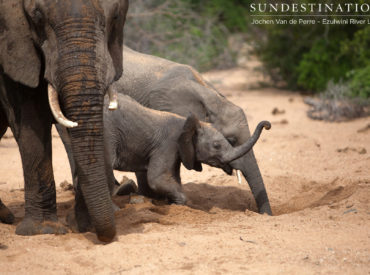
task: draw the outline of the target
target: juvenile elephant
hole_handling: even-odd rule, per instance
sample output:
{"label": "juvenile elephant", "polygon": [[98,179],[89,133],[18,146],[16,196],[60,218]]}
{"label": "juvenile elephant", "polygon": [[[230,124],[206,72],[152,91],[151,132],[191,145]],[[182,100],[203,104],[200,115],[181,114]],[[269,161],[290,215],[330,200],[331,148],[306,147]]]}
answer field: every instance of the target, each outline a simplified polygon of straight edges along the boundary
{"label": "juvenile elephant", "polygon": [[259,123],[253,135],[243,145],[232,147],[222,134],[208,123],[200,122],[193,114],[185,118],[172,113],[153,110],[142,106],[128,96],[119,94],[118,99],[119,109],[114,112],[104,111],[105,140],[113,170],[140,172],[142,177],[139,181],[139,190],[141,194],[151,197],[158,197],[166,198],[171,202],[178,204],[185,204],[186,198],[181,190],[180,171],[180,164],[183,163],[186,168],[201,171],[203,163],[226,170],[230,170],[229,163],[243,156],[251,149],[258,139],[263,128],[268,129],[272,126],[265,120]]}
{"label": "juvenile elephant", "polygon": [[[111,241],[115,235],[115,225],[111,197],[107,186],[108,181],[105,170],[103,130],[103,109],[104,95],[112,82],[118,79],[122,73],[122,57],[123,27],[128,7],[128,0],[65,0],[61,1],[41,0],[8,0],[0,2],[0,132],[1,135],[9,125],[19,146],[23,167],[25,186],[25,217],[16,229],[16,234],[29,235],[49,233],[65,233],[66,229],[58,223],[56,209],[56,194],[51,159],[51,126],[54,120],[69,128],[68,132],[80,182],[76,197],[75,211],[80,230],[83,231],[92,225],[96,230],[98,238],[103,241]],[[69,119],[64,116],[61,109]]]}
{"label": "juvenile elephant", "polygon": [[[270,129],[271,125],[267,120],[259,123],[253,135],[242,145],[232,147],[225,137],[210,124],[199,121],[193,113],[186,118],[172,113],[150,109],[139,104],[129,96],[118,94],[118,111],[109,112],[107,98],[105,102],[106,107],[104,112],[105,138],[105,143],[107,150],[106,159],[111,165],[110,169],[106,171],[112,189],[115,180],[112,169],[116,170],[140,173],[138,179],[139,193],[148,197],[165,198],[176,204],[184,204],[187,199],[181,190],[180,167],[181,162],[189,170],[202,171],[202,163],[227,170],[231,170],[230,163],[243,156],[252,149],[253,145],[257,142],[263,128]],[[75,164],[73,156],[70,151],[68,155],[71,164],[72,174],[75,174]],[[77,188],[79,180],[76,176],[74,184]],[[63,139],[68,148],[69,140]]]}
{"label": "juvenile elephant", "polygon": [[[246,116],[241,108],[235,105],[228,100],[209,83],[203,79],[201,75],[191,67],[160,58],[136,52],[124,46],[123,53],[123,62],[125,69],[121,78],[113,84],[112,88],[119,93],[123,93],[129,95],[141,104],[147,107],[158,110],[171,112],[186,117],[191,113],[195,114],[200,120],[211,123],[213,127],[222,133],[232,146],[238,146],[246,142],[251,137]],[[231,169],[225,169],[226,173],[231,174],[233,168],[241,171],[246,179],[251,189],[260,213],[272,214],[269,201],[262,177],[252,149],[246,155],[230,163]],[[135,173],[139,181],[146,177],[140,172]]]}

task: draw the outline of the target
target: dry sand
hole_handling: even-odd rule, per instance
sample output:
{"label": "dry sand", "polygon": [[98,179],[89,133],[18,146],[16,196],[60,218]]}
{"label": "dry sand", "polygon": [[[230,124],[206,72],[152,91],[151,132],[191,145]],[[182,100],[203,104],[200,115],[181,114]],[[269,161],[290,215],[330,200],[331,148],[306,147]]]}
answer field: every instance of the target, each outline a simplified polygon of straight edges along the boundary
{"label": "dry sand", "polygon": [[[310,120],[306,115],[307,106],[303,103],[303,97],[295,93],[270,88],[252,89],[261,77],[249,68],[206,73],[206,75],[229,99],[243,108],[247,114],[252,130],[261,119],[271,120],[273,126],[270,131],[265,131],[254,148],[275,215],[271,217],[255,213],[256,208],[248,184],[238,185],[236,176],[227,176],[220,170],[204,166],[204,171],[200,173],[182,169],[183,187],[190,201],[188,206],[158,205],[147,201],[137,204],[128,204],[128,197],[115,198],[116,203],[123,208],[115,214],[118,231],[116,240],[109,244],[99,243],[93,233],[23,237],[15,235],[15,227],[24,215],[23,178],[18,149],[13,138],[9,135],[0,142],[0,196],[16,216],[16,225],[0,225],[0,274],[158,274],[267,274],[285,273],[294,274],[328,273],[333,274],[370,274],[370,129],[357,132],[370,124],[370,118],[362,118],[349,122],[329,123]],[[64,191],[58,186],[65,180],[71,182],[70,173],[66,155],[60,139],[53,131],[53,161],[57,190],[58,214],[63,221],[68,210],[73,204],[72,191]],[[131,173],[115,173],[119,180],[124,175],[134,178]],[[275,115],[271,114],[274,108],[285,112]]]}

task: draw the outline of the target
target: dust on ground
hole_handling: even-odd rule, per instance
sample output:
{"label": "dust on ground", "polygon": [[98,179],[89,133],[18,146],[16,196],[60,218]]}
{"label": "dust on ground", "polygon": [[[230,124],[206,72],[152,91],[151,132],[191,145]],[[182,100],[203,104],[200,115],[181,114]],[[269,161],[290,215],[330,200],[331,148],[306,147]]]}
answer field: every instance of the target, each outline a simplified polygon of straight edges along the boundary
{"label": "dust on ground", "polygon": [[[0,274],[40,274],[47,273],[66,274],[215,274],[230,273],[234,274],[267,273],[308,274],[317,273],[370,274],[370,142],[369,117],[341,123],[332,123],[309,120],[306,115],[307,108],[301,95],[271,88],[256,88],[263,77],[249,67],[208,73],[206,77],[232,101],[243,108],[247,115],[251,129],[255,128],[260,120],[266,119],[272,121],[272,130],[263,132],[254,148],[270,199],[274,216],[258,215],[248,184],[238,185],[236,177],[225,175],[221,170],[205,166],[203,172],[188,171],[182,167],[183,187],[189,199],[188,206],[154,204],[149,200],[136,204],[128,204],[128,197],[115,198],[116,203],[123,208],[115,214],[118,232],[116,240],[109,244],[99,243],[93,233],[23,237],[15,235],[15,227],[24,215],[24,205],[23,178],[18,149],[14,139],[8,134],[0,143],[0,196],[16,216],[16,225],[0,224]],[[58,214],[62,222],[73,203],[72,191],[60,188],[60,183],[71,180],[67,158],[60,139],[53,129],[53,161],[57,190]],[[134,179],[134,174],[115,172],[119,181],[124,175]]]}

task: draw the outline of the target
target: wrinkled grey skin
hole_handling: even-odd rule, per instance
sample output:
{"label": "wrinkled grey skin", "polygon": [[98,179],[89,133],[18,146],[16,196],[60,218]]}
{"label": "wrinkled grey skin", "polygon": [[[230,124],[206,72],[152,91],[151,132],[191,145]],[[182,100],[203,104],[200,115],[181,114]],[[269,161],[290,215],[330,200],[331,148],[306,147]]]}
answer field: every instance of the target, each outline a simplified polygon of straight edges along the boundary
{"label": "wrinkled grey skin", "polygon": [[[113,112],[108,110],[108,100],[105,101],[104,121],[105,141],[107,151],[106,155],[114,170],[137,172],[143,177],[138,179],[140,194],[151,197],[168,199],[170,203],[185,204],[186,200],[185,194],[181,190],[180,166],[182,162],[187,169],[202,170],[201,163],[224,169],[229,169],[229,163],[231,159],[237,158],[249,151],[257,141],[263,128],[270,129],[270,124],[265,121],[259,124],[253,136],[244,144],[238,147],[232,147],[222,134],[214,128],[209,123],[201,122],[193,115],[185,118],[172,113],[159,111],[144,107],[128,96],[120,94],[118,98],[119,109]],[[111,168],[107,173],[114,184],[113,170]]]}
{"label": "wrinkled grey skin", "polygon": [[23,168],[25,184],[25,217],[16,229],[16,234],[29,235],[51,233],[61,234],[66,232],[66,228],[58,222],[56,211],[56,198],[55,185],[51,160],[51,126],[54,120],[50,110],[47,95],[47,88],[50,83],[57,92],[62,110],[68,119],[78,122],[78,127],[68,130],[71,145],[80,181],[76,196],[75,216],[79,231],[86,231],[94,228],[99,239],[103,241],[111,241],[116,234],[113,209],[105,172],[103,123],[103,110],[104,94],[113,81],[117,80],[122,75],[122,57],[123,27],[128,6],[128,0],[65,0],[61,1],[43,0],[8,0],[0,3],[0,135],[4,132],[4,128],[10,127],[19,146]]}
{"label": "wrinkled grey skin", "polygon": [[[223,134],[232,146],[237,146],[246,142],[251,136],[246,117],[242,109],[229,101],[210,84],[203,79],[200,74],[191,67],[153,56],[136,52],[124,46],[123,51],[123,62],[125,69],[121,78],[112,85],[112,89],[119,93],[127,94],[143,105],[153,109],[170,112],[185,117],[192,113],[202,121],[211,123],[213,127]],[[232,162],[223,168],[227,174],[231,174],[233,169],[241,170],[251,189],[260,213],[272,214],[268,197],[264,184],[253,150],[251,150],[245,156]],[[136,172],[139,186],[145,186],[146,175],[140,172]],[[68,141],[64,136],[62,127],[57,126],[59,132],[65,145],[67,152],[70,151]],[[73,182],[76,187],[77,175],[73,173]],[[74,159],[68,153],[71,165]]]}
{"label": "wrinkled grey skin", "polygon": [[[123,55],[123,62],[125,69],[121,78],[113,84],[112,88],[119,93],[123,93],[129,95],[141,104],[145,106],[153,109],[171,112],[186,117],[191,113],[195,114],[201,121],[209,122],[214,127],[223,134],[230,143],[235,146],[245,143],[251,137],[246,116],[242,109],[229,101],[210,84],[203,79],[199,73],[189,66],[176,63],[160,58],[136,52],[124,46]],[[272,214],[269,201],[262,177],[252,149],[248,154],[230,164],[233,169],[241,170],[251,189],[260,213]],[[144,177],[137,172],[138,179]],[[231,170],[225,170],[229,175]]]}

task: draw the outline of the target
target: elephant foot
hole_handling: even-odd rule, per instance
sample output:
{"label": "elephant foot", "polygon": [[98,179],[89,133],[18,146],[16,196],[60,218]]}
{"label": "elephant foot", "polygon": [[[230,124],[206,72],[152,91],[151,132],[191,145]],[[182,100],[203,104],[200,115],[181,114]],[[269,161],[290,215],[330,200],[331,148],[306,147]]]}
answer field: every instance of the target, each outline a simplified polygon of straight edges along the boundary
{"label": "elephant foot", "polygon": [[76,218],[76,213],[75,209],[73,209],[67,214],[66,221],[67,223],[72,232],[76,233],[93,232],[94,232],[94,228],[91,223],[90,218],[88,215],[78,214],[78,218]]}
{"label": "elephant foot", "polygon": [[135,193],[139,190],[138,189],[134,181],[132,180],[130,180],[125,183],[121,185],[117,186],[113,192],[113,195],[123,196],[128,195],[132,194],[130,193]]}
{"label": "elephant foot", "polygon": [[14,216],[11,212],[0,200],[0,222],[7,224],[12,224],[14,221]]}
{"label": "elephant foot", "polygon": [[33,220],[32,218],[24,218],[20,224],[16,227],[16,234],[21,235],[28,236],[32,235],[45,234],[55,234],[57,235],[64,234],[68,233],[68,229],[60,223],[57,221],[44,221],[42,222]]}
{"label": "elephant foot", "polygon": [[147,197],[157,201],[165,201],[167,200],[169,205],[170,204],[185,205],[187,201],[187,198],[185,194],[181,192],[178,192],[174,194],[167,195],[163,195],[157,194],[153,192],[142,192],[139,188],[139,190],[137,193],[137,195]]}

